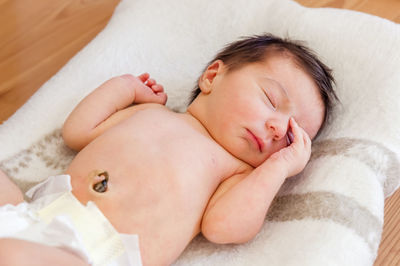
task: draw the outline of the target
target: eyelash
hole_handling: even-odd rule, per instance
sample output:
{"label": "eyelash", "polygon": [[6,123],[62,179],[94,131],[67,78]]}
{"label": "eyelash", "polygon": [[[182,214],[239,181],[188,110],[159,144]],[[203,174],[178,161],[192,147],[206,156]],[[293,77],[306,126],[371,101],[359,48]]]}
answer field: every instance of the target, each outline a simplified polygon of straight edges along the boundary
{"label": "eyelash", "polygon": [[271,99],[271,98],[266,91],[267,90],[263,90],[265,95],[273,108],[274,109],[276,109],[276,105]]}

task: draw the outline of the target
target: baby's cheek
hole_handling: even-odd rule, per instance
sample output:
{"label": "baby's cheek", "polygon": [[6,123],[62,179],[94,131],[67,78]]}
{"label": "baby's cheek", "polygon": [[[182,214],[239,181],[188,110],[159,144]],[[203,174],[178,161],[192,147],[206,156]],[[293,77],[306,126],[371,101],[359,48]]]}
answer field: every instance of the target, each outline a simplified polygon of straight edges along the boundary
{"label": "baby's cheek", "polygon": [[280,140],[276,142],[275,141],[273,148],[271,152],[271,155],[276,152],[280,151],[282,149],[286,148],[288,145],[287,141],[285,140],[287,139],[282,139],[284,140]]}

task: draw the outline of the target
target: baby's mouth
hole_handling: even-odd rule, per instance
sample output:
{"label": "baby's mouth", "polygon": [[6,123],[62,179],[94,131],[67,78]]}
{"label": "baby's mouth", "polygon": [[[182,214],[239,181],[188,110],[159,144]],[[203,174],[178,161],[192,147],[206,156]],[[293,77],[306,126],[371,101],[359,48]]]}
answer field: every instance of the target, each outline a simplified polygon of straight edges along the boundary
{"label": "baby's mouth", "polygon": [[257,145],[260,152],[262,153],[264,144],[263,141],[254,134],[248,129],[247,130],[250,134],[252,137],[254,141]]}

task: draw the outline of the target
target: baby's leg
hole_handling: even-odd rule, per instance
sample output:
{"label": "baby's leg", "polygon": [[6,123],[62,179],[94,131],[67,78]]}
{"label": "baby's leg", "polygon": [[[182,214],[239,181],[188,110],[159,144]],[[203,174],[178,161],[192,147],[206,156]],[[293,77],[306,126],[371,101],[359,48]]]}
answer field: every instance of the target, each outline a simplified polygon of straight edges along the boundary
{"label": "baby's leg", "polygon": [[78,266],[85,265],[85,266],[89,265],[77,256],[73,254],[58,248],[23,240],[5,238],[0,240],[0,260],[2,265],[22,265],[26,266],[35,265],[46,265],[69,266],[71,265]]}
{"label": "baby's leg", "polygon": [[21,191],[8,177],[5,173],[0,170],[0,206],[7,204],[7,203],[15,205],[19,203],[23,202],[23,195]]}

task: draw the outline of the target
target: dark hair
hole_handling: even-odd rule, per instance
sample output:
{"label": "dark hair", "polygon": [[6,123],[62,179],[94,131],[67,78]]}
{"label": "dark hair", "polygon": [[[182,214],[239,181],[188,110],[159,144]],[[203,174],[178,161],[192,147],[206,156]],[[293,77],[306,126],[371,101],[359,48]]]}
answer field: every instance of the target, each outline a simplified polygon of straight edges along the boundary
{"label": "dark hair", "polygon": [[[331,73],[333,71],[319,60],[315,53],[305,46],[299,41],[290,40],[277,37],[269,34],[241,38],[242,39],[227,45],[224,49],[219,52],[213,60],[212,59],[203,72],[205,71],[210,64],[216,60],[222,60],[227,67],[228,71],[232,71],[251,63],[263,62],[267,57],[268,52],[285,53],[293,58],[294,62],[306,72],[315,82],[318,88],[325,107],[324,118],[319,131],[327,124],[330,119],[334,106],[339,100],[333,88],[334,79]],[[190,103],[199,95],[201,91],[197,83],[191,96]]]}

